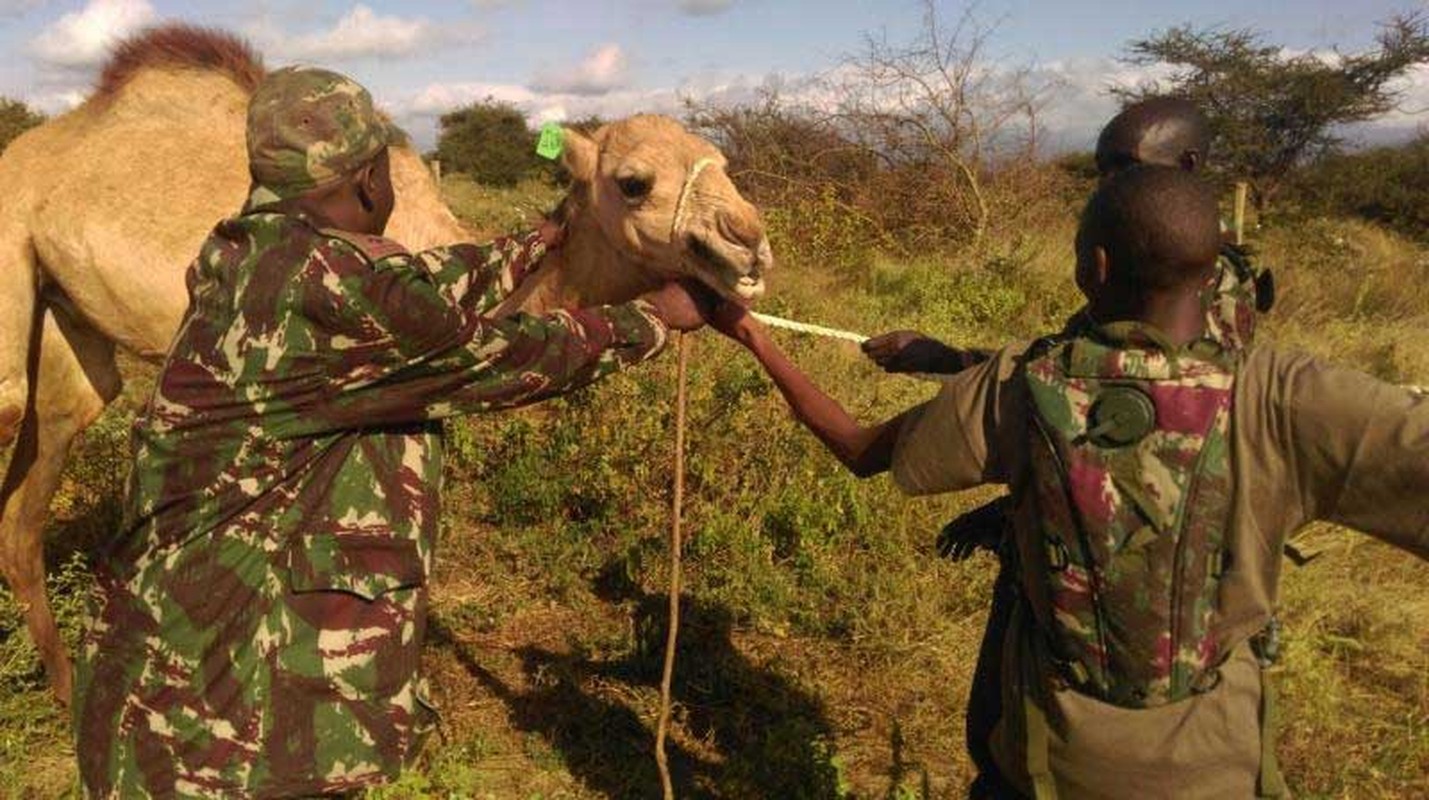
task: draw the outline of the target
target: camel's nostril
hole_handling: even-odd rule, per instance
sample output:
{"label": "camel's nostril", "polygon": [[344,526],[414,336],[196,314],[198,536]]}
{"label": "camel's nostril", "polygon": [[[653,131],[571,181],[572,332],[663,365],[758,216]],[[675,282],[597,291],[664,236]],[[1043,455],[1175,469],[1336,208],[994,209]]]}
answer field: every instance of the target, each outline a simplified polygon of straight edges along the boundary
{"label": "camel's nostril", "polygon": [[740,245],[754,251],[760,244],[764,237],[761,227],[757,224],[756,220],[728,213],[721,213],[717,220],[717,228],[722,238],[726,240]]}

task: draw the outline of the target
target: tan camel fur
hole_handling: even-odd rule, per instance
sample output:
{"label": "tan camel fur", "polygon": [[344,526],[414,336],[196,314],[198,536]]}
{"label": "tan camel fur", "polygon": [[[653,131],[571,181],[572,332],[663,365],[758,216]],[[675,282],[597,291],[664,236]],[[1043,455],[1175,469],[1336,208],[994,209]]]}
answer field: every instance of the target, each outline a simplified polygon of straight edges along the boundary
{"label": "tan camel fur", "polygon": [[[68,702],[71,668],[45,593],[41,530],[71,442],[117,394],[120,384],[114,357],[116,345],[153,361],[163,357],[187,304],[183,273],[216,221],[237,211],[248,191],[243,125],[249,94],[263,73],[260,61],[242,42],[222,32],[168,25],[142,34],[118,47],[93,96],[80,107],[21,136],[0,157],[0,184],[7,188],[0,219],[0,444],[14,446],[0,498],[0,570],[16,595],[57,696]],[[574,184],[561,209],[568,236],[508,311],[625,301],[671,277],[694,276],[727,296],[757,297],[772,257],[759,213],[734,189],[717,149],[666,117],[639,116],[605,126],[589,136],[567,130],[563,160]],[[408,147],[393,147],[391,164],[398,203],[387,234],[414,250],[471,238],[441,201],[438,188],[417,154]]]}

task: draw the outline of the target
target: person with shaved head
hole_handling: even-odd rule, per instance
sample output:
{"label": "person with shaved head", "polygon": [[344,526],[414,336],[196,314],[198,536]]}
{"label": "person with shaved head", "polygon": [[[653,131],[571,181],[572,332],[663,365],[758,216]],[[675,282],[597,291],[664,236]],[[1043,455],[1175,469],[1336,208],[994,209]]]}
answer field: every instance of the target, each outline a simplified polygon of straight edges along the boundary
{"label": "person with shaved head", "polygon": [[990,483],[1009,487],[1011,522],[997,544],[1006,566],[1010,610],[994,647],[995,720],[978,730],[985,754],[971,798],[1236,798],[1288,796],[1273,748],[1275,700],[1266,670],[1276,659],[1279,556],[1287,535],[1315,519],[1342,523],[1429,560],[1429,399],[1352,370],[1259,344],[1238,348],[1207,335],[1206,294],[1214,292],[1221,233],[1212,189],[1181,167],[1136,165],[1107,178],[1085,206],[1075,243],[1077,285],[1087,300],[1085,312],[1056,335],[1007,347],[945,381],[934,398],[878,425],[861,426],[788,360],[757,321],[735,304],[716,307],[709,322],[752,351],[798,416],[850,470],[864,477],[890,470],[899,488],[912,495],[959,491]]}
{"label": "person with shaved head", "polygon": [[1098,173],[1105,178],[1132,166],[1149,164],[1178,167],[1187,171],[1195,171],[1202,166],[1210,147],[1211,135],[1209,122],[1192,101],[1183,98],[1159,95],[1131,104],[1109,121],[1099,134],[1095,152],[1095,162]]}

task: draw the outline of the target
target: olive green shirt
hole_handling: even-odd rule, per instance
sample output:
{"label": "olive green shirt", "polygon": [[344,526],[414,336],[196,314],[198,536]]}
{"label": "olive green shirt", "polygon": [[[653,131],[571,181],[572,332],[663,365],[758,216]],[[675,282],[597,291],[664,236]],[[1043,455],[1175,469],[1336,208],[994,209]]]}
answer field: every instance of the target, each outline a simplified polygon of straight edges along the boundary
{"label": "olive green shirt", "polygon": [[[1049,742],[1049,761],[1061,798],[1140,797],[1253,797],[1260,764],[1260,675],[1245,641],[1267,624],[1277,604],[1282,548],[1288,535],[1314,519],[1348,525],[1429,560],[1429,399],[1355,371],[1259,345],[1242,356],[1232,412],[1234,487],[1228,536],[1229,566],[1221,584],[1215,628],[1221,651],[1229,654],[1217,688],[1186,701],[1150,710],[1121,709],[1069,691],[1055,692],[1049,718],[1061,719]],[[1008,484],[1016,501],[1027,481],[1028,394],[1020,372],[1024,345],[1005,349],[989,361],[945,380],[937,397],[909,412],[901,429],[891,468],[896,482],[907,494],[927,494],[959,490],[987,483]],[[1007,715],[990,742],[1006,777],[1026,789],[1025,744]],[[1019,668],[1019,622],[1004,646],[1004,683],[1015,683]],[[1019,697],[1004,692],[1004,709],[1017,709]],[[1028,530],[1020,514],[1015,526]]]}

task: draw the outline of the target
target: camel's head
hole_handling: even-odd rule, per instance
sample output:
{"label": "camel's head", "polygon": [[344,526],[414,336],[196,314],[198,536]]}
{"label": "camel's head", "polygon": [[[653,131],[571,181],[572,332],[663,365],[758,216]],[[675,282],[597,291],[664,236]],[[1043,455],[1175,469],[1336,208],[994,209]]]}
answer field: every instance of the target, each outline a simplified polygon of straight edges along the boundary
{"label": "camel's head", "polygon": [[773,264],[772,254],[759,211],[739,194],[727,174],[725,159],[715,147],[666,116],[641,115],[608,124],[588,135],[567,129],[563,160],[575,183],[571,196],[614,249],[656,278],[694,277],[726,297],[752,300],[764,292],[764,274]]}

